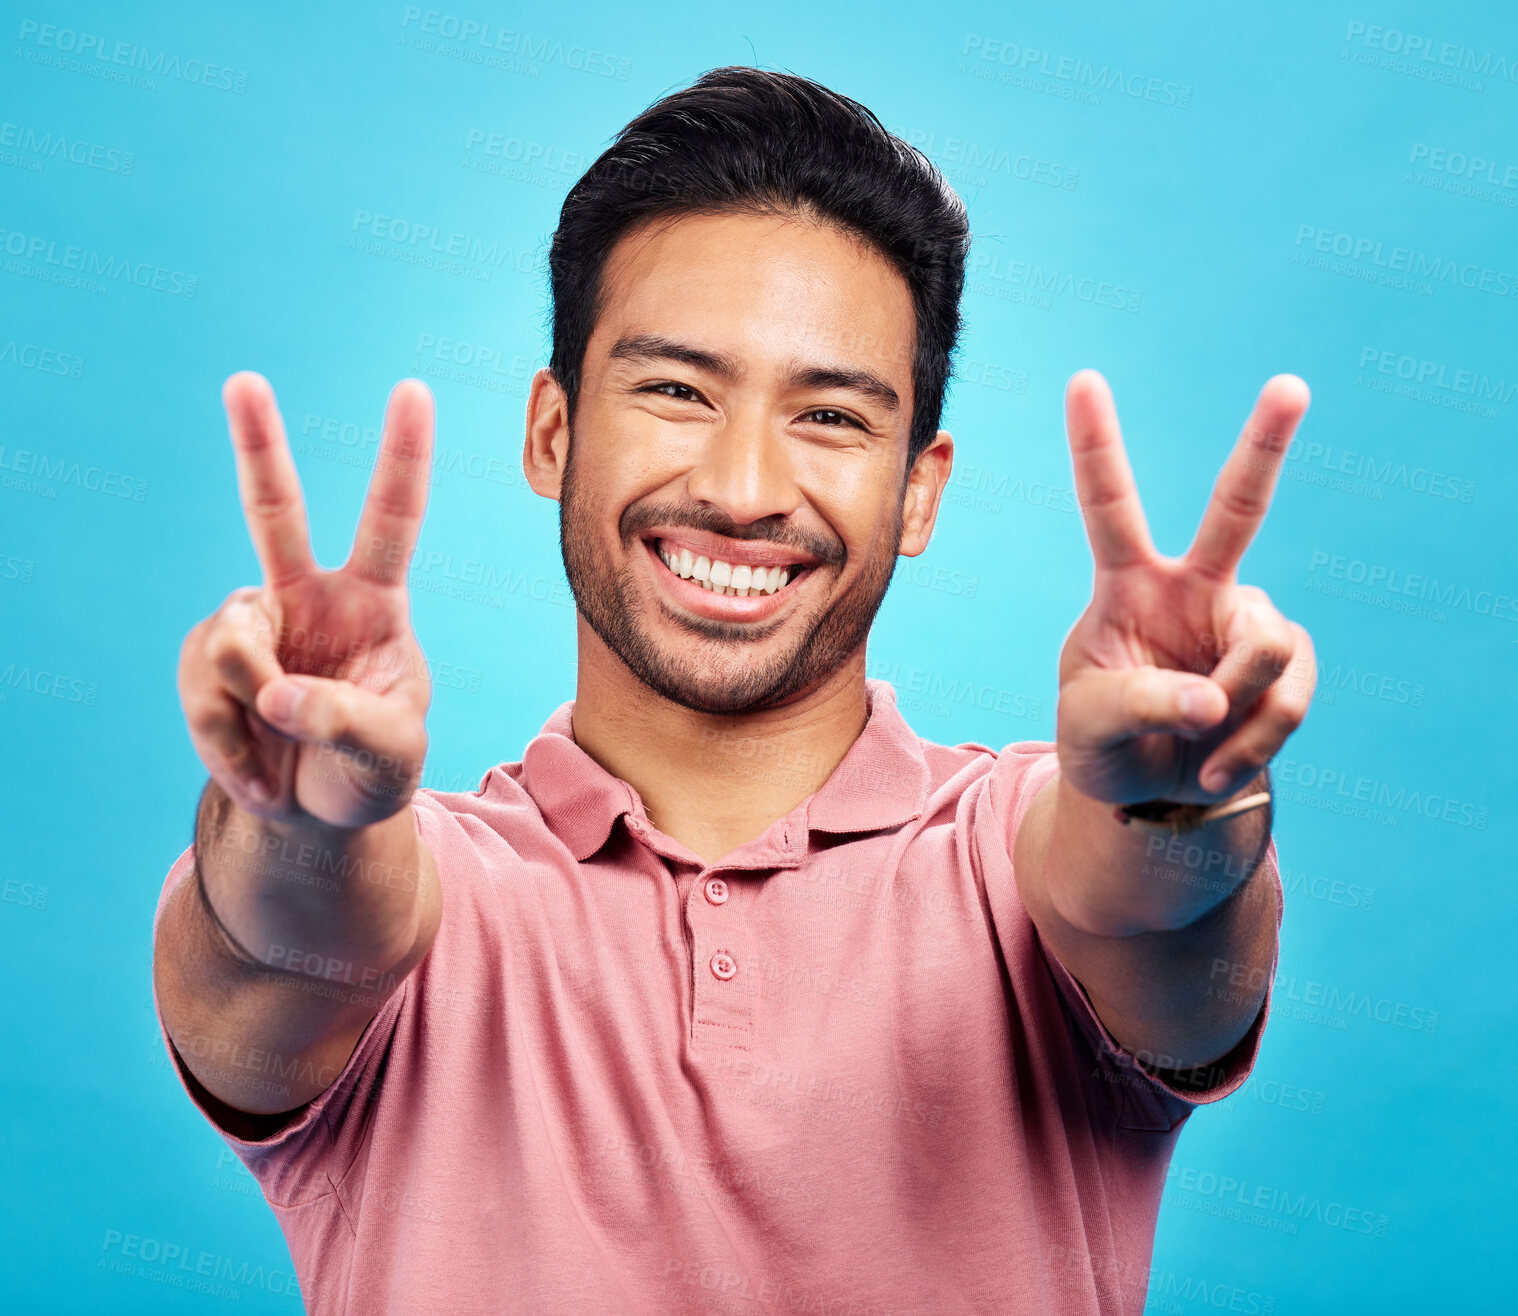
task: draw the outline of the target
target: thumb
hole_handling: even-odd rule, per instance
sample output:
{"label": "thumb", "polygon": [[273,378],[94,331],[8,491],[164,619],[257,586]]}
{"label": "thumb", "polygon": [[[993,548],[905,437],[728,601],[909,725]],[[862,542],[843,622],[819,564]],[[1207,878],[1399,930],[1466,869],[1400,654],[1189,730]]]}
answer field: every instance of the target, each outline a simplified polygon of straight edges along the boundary
{"label": "thumb", "polygon": [[426,752],[425,716],[407,699],[384,695],[345,680],[303,675],[285,675],[265,683],[256,694],[255,709],[275,730],[306,745],[335,752],[342,758],[342,768],[357,778],[385,779],[404,782],[419,769]]}
{"label": "thumb", "polygon": [[1060,692],[1059,735],[1072,748],[1100,749],[1149,733],[1167,732],[1193,738],[1219,725],[1228,715],[1229,700],[1221,686],[1203,675],[1149,666],[1117,670],[1089,667],[1068,681]]}

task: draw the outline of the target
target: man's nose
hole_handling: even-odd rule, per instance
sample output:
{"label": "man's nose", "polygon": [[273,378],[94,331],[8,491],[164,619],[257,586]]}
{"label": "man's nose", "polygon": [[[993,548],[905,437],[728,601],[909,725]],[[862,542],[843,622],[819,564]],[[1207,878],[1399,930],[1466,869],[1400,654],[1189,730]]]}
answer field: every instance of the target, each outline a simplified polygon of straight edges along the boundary
{"label": "man's nose", "polygon": [[769,517],[786,517],[795,512],[801,503],[790,446],[783,423],[756,405],[731,414],[723,423],[713,428],[686,480],[689,497],[722,510],[736,523],[747,524]]}

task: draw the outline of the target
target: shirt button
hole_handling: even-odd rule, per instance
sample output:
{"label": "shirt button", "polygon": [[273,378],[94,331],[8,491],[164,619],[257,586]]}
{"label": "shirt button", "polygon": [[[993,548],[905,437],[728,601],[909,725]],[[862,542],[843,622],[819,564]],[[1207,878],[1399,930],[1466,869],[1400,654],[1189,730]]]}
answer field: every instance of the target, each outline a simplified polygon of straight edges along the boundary
{"label": "shirt button", "polygon": [[731,955],[723,951],[718,951],[710,959],[710,969],[714,976],[720,980],[727,981],[733,978],[737,971],[737,964]]}
{"label": "shirt button", "polygon": [[712,905],[720,905],[726,902],[729,896],[728,884],[721,878],[714,877],[707,879],[704,885],[704,892],[707,899]]}

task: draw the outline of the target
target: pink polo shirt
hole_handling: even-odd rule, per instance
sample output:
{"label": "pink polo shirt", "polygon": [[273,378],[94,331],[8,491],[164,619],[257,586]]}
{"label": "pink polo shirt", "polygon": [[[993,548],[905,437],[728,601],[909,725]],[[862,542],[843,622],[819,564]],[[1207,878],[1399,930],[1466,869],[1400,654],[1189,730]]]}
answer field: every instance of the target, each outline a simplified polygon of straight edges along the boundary
{"label": "pink polo shirt", "polygon": [[[1140,1070],[1104,1030],[1077,983],[1041,944],[1013,881],[1013,834],[1036,792],[1057,770],[1051,743],[942,746],[920,739],[903,720],[887,682],[869,679],[867,726],[821,790],[711,866],[651,825],[637,791],[599,766],[572,740],[571,701],[558,708],[518,762],[496,766],[473,793],[419,792],[414,812],[445,886],[436,944],[371,1021],[339,1079],[272,1137],[249,1142],[217,1129],[258,1180],[283,1230],[312,1313],[775,1314],[1140,1313],[1164,1176],[1180,1124],[1195,1105],[1228,1095],[1252,1069],[1269,1001],[1210,1089],[1184,1096]],[[193,1101],[215,1123],[165,1033],[169,1054]],[[189,872],[189,849],[173,864],[162,894]],[[711,752],[744,756],[754,745],[736,740]],[[753,755],[753,773],[794,770]]]}

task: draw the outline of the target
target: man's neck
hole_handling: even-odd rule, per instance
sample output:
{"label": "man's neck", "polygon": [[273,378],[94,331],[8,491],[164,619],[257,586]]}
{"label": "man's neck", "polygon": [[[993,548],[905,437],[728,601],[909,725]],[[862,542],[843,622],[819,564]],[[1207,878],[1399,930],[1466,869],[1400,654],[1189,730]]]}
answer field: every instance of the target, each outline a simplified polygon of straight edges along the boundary
{"label": "man's neck", "polygon": [[754,713],[715,715],[693,711],[648,689],[579,618],[579,662],[572,728],[576,743],[609,772],[632,785],[656,828],[712,864],[762,833],[823,785],[865,727],[867,708],[863,648],[821,684],[792,703]]}

